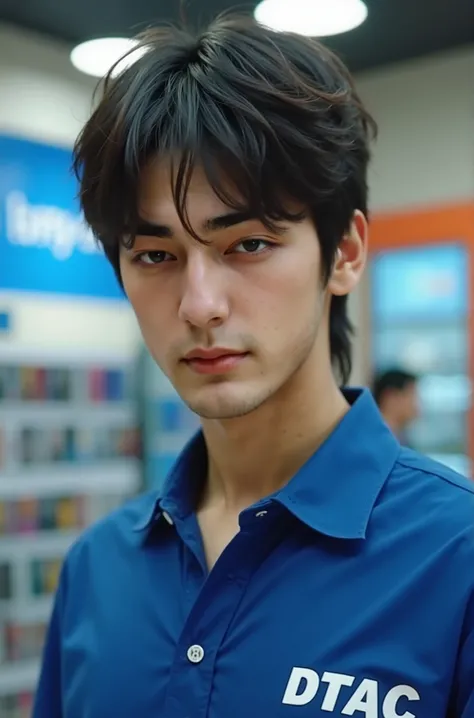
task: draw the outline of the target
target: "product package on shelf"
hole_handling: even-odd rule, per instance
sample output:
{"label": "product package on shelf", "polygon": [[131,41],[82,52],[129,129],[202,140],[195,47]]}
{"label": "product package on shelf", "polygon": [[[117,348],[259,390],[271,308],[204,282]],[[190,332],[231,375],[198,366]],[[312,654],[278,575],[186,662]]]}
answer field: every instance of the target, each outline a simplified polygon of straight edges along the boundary
{"label": "product package on shelf", "polygon": [[140,439],[137,422],[132,362],[104,361],[33,360],[3,361],[0,355],[0,718],[29,718],[45,634],[63,560],[70,545],[86,527],[133,495],[141,488]]}

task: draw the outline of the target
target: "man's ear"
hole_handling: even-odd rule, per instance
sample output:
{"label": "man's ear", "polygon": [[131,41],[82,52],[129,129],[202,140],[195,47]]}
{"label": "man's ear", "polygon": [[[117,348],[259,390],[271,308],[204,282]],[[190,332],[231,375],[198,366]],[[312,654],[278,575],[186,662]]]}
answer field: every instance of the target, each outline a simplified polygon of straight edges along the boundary
{"label": "man's ear", "polygon": [[341,296],[351,293],[360,281],[367,262],[368,244],[368,225],[366,217],[357,209],[353,217],[349,230],[344,236],[337,250],[334,264],[328,284],[329,292],[334,295]]}

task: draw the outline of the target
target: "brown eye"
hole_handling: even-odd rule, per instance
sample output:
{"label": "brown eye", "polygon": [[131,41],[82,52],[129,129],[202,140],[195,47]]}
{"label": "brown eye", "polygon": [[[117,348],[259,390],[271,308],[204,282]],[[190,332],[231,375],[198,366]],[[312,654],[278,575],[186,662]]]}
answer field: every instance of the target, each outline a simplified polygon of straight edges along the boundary
{"label": "brown eye", "polygon": [[172,261],[175,259],[172,255],[167,252],[163,251],[151,251],[147,252],[143,252],[136,255],[134,261],[148,266],[160,264],[167,261]]}
{"label": "brown eye", "polygon": [[269,241],[257,238],[250,238],[242,241],[235,245],[232,251],[238,253],[257,254],[263,251],[273,245]]}

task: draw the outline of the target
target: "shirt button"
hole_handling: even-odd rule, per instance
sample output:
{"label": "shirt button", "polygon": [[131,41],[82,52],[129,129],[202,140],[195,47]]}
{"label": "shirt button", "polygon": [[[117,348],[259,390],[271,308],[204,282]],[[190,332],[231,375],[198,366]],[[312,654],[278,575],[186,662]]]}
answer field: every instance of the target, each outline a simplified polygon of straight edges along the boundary
{"label": "shirt button", "polygon": [[190,662],[196,664],[200,663],[204,657],[204,649],[199,645],[194,645],[188,648],[187,657]]}
{"label": "shirt button", "polygon": [[258,517],[258,518],[266,516],[268,513],[268,511],[264,510],[256,513],[256,517]]}

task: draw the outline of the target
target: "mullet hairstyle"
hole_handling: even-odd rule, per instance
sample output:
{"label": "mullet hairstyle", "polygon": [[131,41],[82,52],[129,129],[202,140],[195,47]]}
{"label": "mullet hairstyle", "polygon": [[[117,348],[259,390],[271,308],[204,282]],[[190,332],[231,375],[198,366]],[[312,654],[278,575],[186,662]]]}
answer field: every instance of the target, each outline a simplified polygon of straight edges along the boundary
{"label": "mullet hairstyle", "polygon": [[[214,192],[229,208],[248,213],[260,219],[271,230],[277,222],[302,220],[303,215],[290,212],[288,199],[296,200],[314,222],[320,242],[323,284],[328,282],[339,244],[350,227],[355,209],[367,215],[367,171],[370,141],[376,134],[376,124],[360,101],[347,68],[332,52],[315,40],[291,33],[275,32],[246,17],[221,16],[198,36],[170,26],[153,29],[139,34],[135,60],[117,75],[112,70],[104,81],[100,101],[75,144],[73,167],[80,184],[79,196],[83,213],[114,269],[120,283],[120,245],[132,247],[139,220],[137,209],[139,174],[151,158],[162,157],[170,160],[172,189],[176,210],[185,229],[198,241],[202,241],[189,221],[185,202],[194,166],[201,165]],[[351,369],[351,326],[347,313],[347,296],[333,296],[330,304],[330,341],[331,359],[342,383],[347,383]]]}

